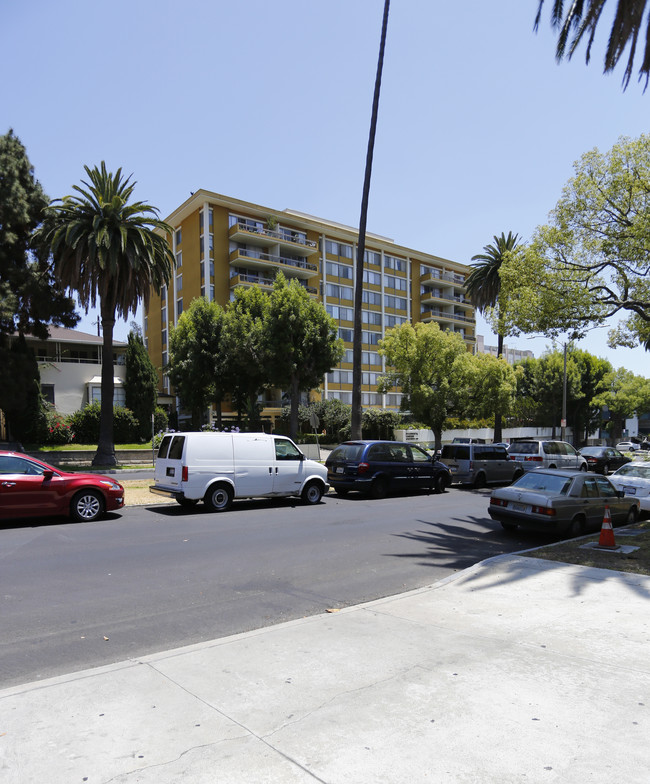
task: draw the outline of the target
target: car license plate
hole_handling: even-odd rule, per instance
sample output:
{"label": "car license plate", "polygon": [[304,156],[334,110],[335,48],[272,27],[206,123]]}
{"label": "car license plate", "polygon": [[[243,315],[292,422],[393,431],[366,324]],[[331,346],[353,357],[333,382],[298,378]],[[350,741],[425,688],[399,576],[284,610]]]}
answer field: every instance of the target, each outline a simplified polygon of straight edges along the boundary
{"label": "car license plate", "polygon": [[340,474],[344,473],[344,468],[340,466],[335,468],[335,473]]}
{"label": "car license plate", "polygon": [[528,511],[528,506],[524,504],[512,502],[510,506],[511,509],[518,512],[524,512]]}

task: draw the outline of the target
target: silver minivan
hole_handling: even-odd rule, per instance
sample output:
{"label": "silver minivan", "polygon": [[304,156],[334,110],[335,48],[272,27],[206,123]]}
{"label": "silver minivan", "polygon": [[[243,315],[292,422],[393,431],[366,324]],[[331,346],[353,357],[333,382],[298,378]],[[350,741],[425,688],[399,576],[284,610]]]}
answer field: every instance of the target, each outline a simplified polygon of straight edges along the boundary
{"label": "silver minivan", "polygon": [[531,440],[527,441],[512,442],[508,450],[509,455],[521,462],[523,469],[527,471],[539,468],[576,469],[586,471],[588,467],[587,462],[572,445],[566,442],[555,440],[549,440],[537,441]]}
{"label": "silver minivan", "polygon": [[448,466],[452,477],[452,482],[482,487],[488,484],[509,483],[523,474],[523,466],[509,455],[507,449],[501,445],[493,445],[466,443],[453,443],[443,446],[440,461]]}

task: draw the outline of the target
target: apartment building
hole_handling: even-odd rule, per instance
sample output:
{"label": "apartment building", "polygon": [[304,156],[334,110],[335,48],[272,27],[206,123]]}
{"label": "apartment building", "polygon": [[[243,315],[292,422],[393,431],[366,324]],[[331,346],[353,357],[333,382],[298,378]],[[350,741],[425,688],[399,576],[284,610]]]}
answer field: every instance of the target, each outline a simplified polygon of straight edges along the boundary
{"label": "apartment building", "polygon": [[[238,287],[258,286],[270,290],[277,270],[298,281],[312,296],[322,302],[339,326],[339,334],[347,348],[341,364],[323,379],[322,388],[313,394],[352,403],[352,376],[353,299],[358,231],[351,227],[288,209],[280,211],[200,189],[165,219],[173,228],[172,242],[176,265],[173,280],[161,292],[153,292],[143,323],[147,347],[155,367],[164,368],[168,361],[168,340],[171,329],[194,298],[202,296],[225,306]],[[470,350],[475,350],[475,310],[465,295],[464,282],[469,270],[465,265],[399,245],[387,237],[367,233],[363,281],[363,306],[362,405],[399,409],[400,393],[377,394],[377,379],[385,369],[377,348],[385,330],[408,321],[437,321],[442,328],[461,333]],[[281,389],[264,397],[265,415],[273,417],[280,412],[283,402]],[[165,374],[161,372],[161,401],[174,405],[173,391]]]}

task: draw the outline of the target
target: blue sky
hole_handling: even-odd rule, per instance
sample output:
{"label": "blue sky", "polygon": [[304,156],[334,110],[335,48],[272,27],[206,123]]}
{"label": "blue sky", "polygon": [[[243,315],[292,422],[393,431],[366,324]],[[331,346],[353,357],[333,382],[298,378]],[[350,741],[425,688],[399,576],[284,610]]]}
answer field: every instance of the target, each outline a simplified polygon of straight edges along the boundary
{"label": "blue sky", "polygon": [[[0,0],[0,68],[4,77],[0,107],[0,134],[12,127],[26,147],[37,176],[50,198],[65,196],[84,175],[83,166],[101,163],[134,174],[136,197],[157,206],[163,219],[199,187],[281,210],[287,207],[354,226],[358,225],[367,140],[384,0],[249,0],[239,3],[203,0],[181,4],[160,0],[114,0],[110,4],[73,0]],[[465,263],[502,231],[518,232],[525,240],[547,218],[581,154],[595,147],[605,151],[623,135],[633,137],[647,131],[650,97],[634,79],[624,94],[621,88],[622,71],[604,77],[601,70],[605,25],[587,67],[583,51],[569,63],[556,64],[548,8],[538,34],[532,31],[538,0],[467,0],[463,4],[424,0],[393,0],[391,5],[367,228],[407,246]],[[607,349],[605,329],[592,332],[580,346],[645,376],[648,356],[642,349]],[[522,337],[508,343],[540,354],[549,341]],[[479,331],[492,343],[488,326],[479,318]],[[79,327],[94,332],[91,313]],[[116,326],[117,337],[127,336],[127,322]]]}

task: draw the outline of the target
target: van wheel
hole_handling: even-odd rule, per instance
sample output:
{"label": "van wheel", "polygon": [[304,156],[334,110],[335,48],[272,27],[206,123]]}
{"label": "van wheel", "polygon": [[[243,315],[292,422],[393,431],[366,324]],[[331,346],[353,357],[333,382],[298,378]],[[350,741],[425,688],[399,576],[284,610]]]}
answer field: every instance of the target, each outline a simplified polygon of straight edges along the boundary
{"label": "van wheel", "polygon": [[316,481],[310,481],[303,489],[301,496],[302,501],[306,504],[313,505],[320,503],[323,493],[323,489],[321,484]]}
{"label": "van wheel", "polygon": [[473,485],[474,489],[480,489],[485,487],[486,482],[486,478],[484,472],[479,472],[475,478]]}
{"label": "van wheel", "polygon": [[388,493],[388,482],[385,478],[381,478],[381,477],[374,480],[371,485],[370,490],[370,494],[372,498],[376,499],[380,499],[385,498]]}
{"label": "van wheel", "polygon": [[445,491],[450,485],[450,479],[446,474],[442,473],[437,476],[435,483],[435,491],[440,494],[445,492]]}
{"label": "van wheel", "polygon": [[205,505],[212,511],[217,512],[227,511],[231,507],[233,499],[233,491],[228,485],[222,484],[218,484],[209,488],[205,495],[204,500]]}

